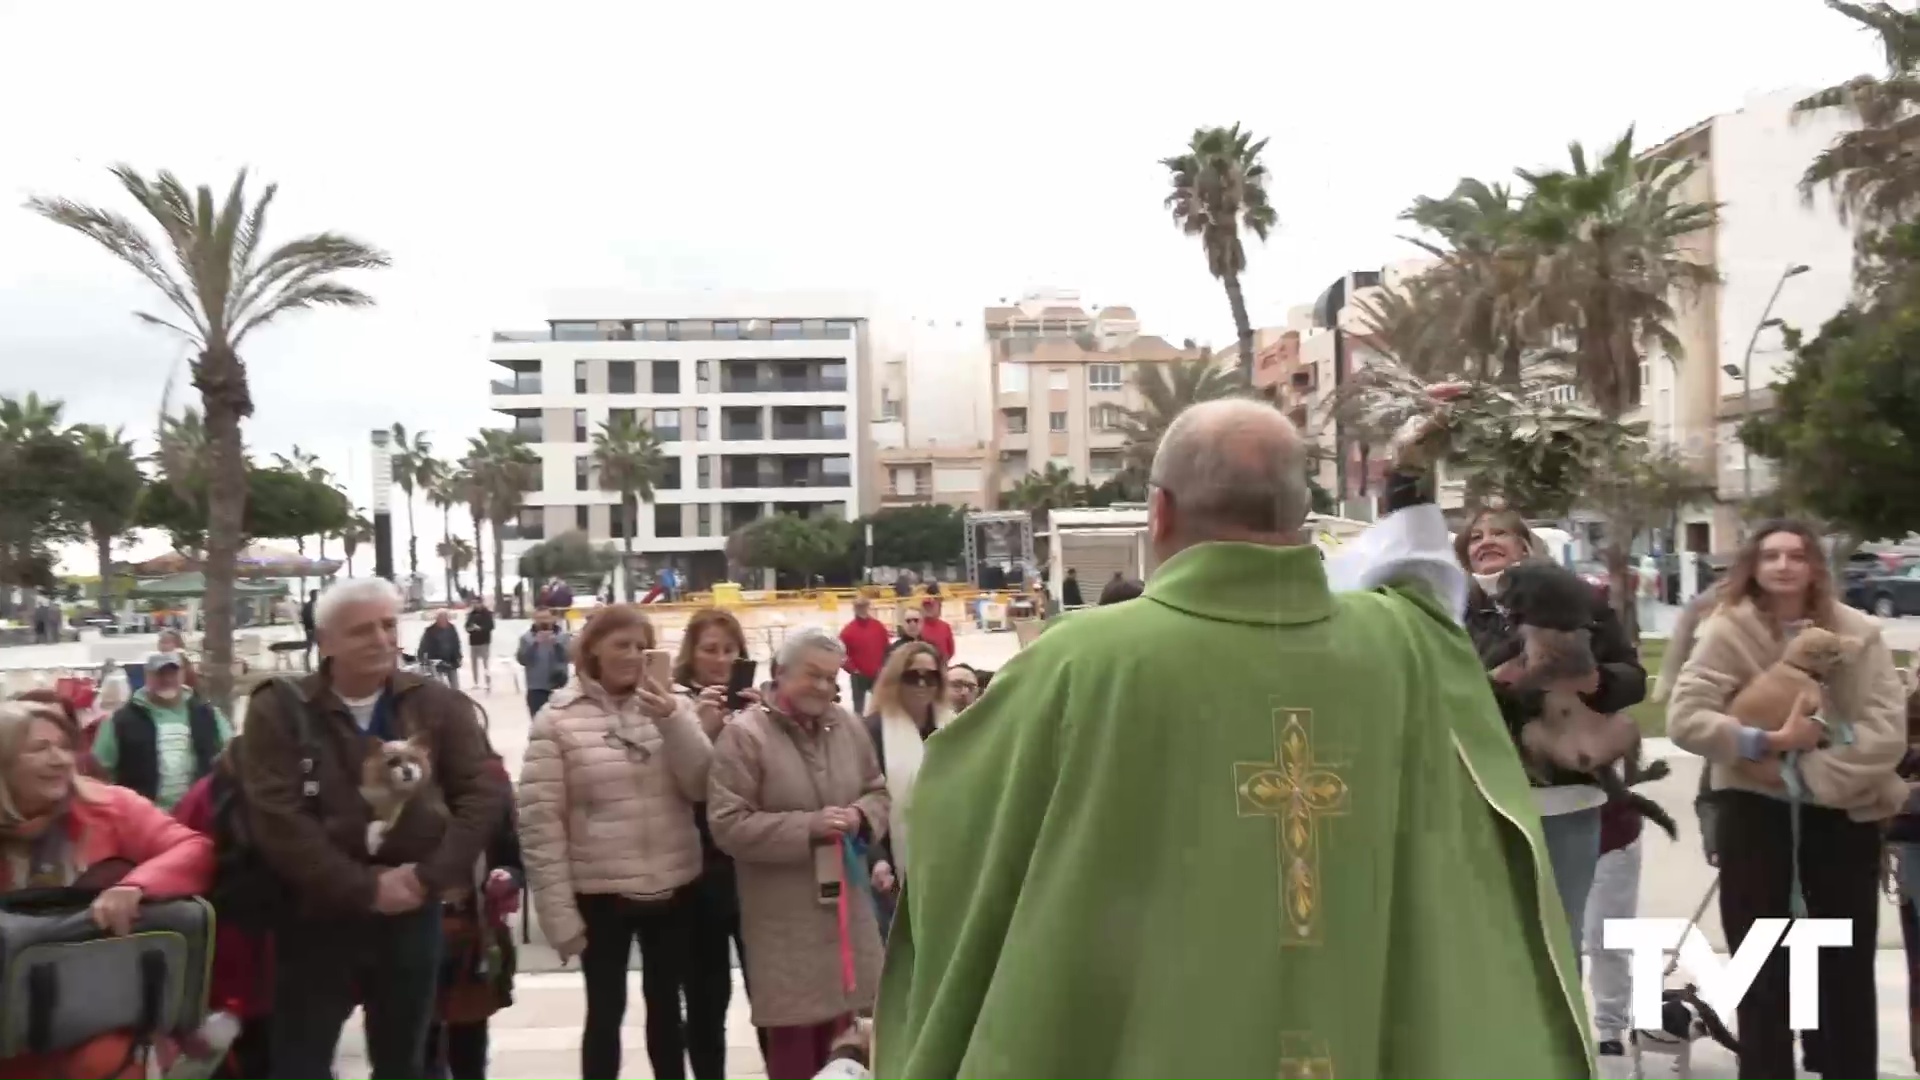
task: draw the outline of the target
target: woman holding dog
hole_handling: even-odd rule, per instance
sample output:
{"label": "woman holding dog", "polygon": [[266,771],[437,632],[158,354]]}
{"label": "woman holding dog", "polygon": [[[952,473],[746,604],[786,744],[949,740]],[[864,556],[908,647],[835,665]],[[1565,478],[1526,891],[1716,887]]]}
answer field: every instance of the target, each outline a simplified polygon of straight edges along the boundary
{"label": "woman holding dog", "polygon": [[[1584,912],[1601,854],[1602,809],[1607,795],[1586,775],[1554,769],[1545,785],[1536,781],[1534,791],[1557,887],[1578,956],[1584,943]],[[1464,624],[1481,655],[1491,654],[1516,632],[1499,600],[1502,576],[1508,568],[1538,553],[1539,544],[1519,513],[1505,509],[1482,510],[1456,538],[1455,553],[1472,578]],[[1642,701],[1646,692],[1646,675],[1634,647],[1608,605],[1596,603],[1589,635],[1597,668],[1580,697],[1591,709],[1604,714],[1618,713]],[[1514,660],[1489,672],[1496,701],[1517,743],[1523,726],[1532,719],[1525,692],[1515,688],[1524,664]]]}
{"label": "woman holding dog", "polygon": [[642,955],[648,1053],[655,1077],[685,1077],[689,1049],[696,1077],[718,1078],[723,1067],[711,1048],[684,1042],[679,997],[689,960],[688,944],[697,896],[691,887],[704,865],[692,807],[704,797],[713,749],[691,703],[645,675],[646,653],[656,645],[653,626],[636,605],[598,607],[572,642],[575,677],[548,700],[535,719],[523,763],[518,800],[522,853],[542,929],[563,959],[581,956],[588,1008],[581,1043],[582,1078],[608,1080],[619,1074],[629,955],[637,937]]}
{"label": "woman holding dog", "polygon": [[[1906,749],[1905,692],[1877,622],[1837,602],[1818,533],[1801,521],[1772,521],[1756,527],[1722,584],[1719,606],[1703,625],[1671,694],[1667,728],[1676,745],[1706,758],[1717,804],[1721,919],[1729,941],[1742,941],[1757,919],[1803,917],[1852,919],[1853,946],[1821,950],[1819,1038],[1807,1044],[1808,1068],[1831,1077],[1877,1076],[1879,1058],[1875,965],[1881,857],[1880,824],[1900,810],[1907,790],[1894,773]],[[1842,638],[1839,663],[1827,673],[1821,691],[1784,704],[1778,727],[1749,726],[1728,713],[1738,692],[1785,656],[1792,640],[1814,626]],[[1744,1077],[1790,1077],[1795,1075],[1786,954],[1773,952],[1738,1009],[1740,1074]]]}
{"label": "woman holding dog", "polygon": [[[110,934],[129,934],[144,900],[181,898],[202,893],[213,884],[214,854],[210,840],[179,823],[137,793],[76,775],[78,730],[63,710],[43,702],[0,702],[0,893],[45,889],[78,889],[97,894],[89,908],[93,923]],[[130,1036],[114,1033],[50,1055],[0,1061],[0,1077],[120,1075],[129,1065]]]}

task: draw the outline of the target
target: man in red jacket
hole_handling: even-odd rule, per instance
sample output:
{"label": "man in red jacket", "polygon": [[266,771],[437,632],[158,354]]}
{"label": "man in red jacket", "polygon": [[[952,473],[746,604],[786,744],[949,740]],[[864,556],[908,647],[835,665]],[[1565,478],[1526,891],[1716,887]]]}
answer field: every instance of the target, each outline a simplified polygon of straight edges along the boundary
{"label": "man in red jacket", "polygon": [[929,595],[922,601],[923,625],[921,637],[939,650],[943,663],[951,663],[955,654],[955,644],[953,628],[940,617],[942,605],[938,595]]}
{"label": "man in red jacket", "polygon": [[870,601],[863,596],[854,600],[854,617],[839,634],[846,656],[844,667],[851,675],[854,711],[856,715],[864,715],[866,699],[873,686],[887,655],[891,635],[886,625],[871,616]]}

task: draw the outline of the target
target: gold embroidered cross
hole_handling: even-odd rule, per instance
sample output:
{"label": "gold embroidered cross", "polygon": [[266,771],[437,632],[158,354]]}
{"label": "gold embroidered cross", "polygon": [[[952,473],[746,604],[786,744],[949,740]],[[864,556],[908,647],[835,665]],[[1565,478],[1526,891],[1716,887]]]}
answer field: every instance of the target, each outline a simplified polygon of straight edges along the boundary
{"label": "gold embroidered cross", "polygon": [[1234,778],[1238,817],[1272,817],[1277,824],[1283,946],[1319,945],[1321,893],[1317,831],[1320,817],[1345,815],[1348,803],[1348,785],[1332,764],[1315,760],[1311,709],[1276,708],[1273,719],[1277,751],[1274,762],[1234,764]]}
{"label": "gold embroidered cross", "polygon": [[1325,1042],[1309,1035],[1282,1034],[1282,1054],[1279,1070],[1280,1080],[1334,1080],[1334,1069],[1329,1048]]}

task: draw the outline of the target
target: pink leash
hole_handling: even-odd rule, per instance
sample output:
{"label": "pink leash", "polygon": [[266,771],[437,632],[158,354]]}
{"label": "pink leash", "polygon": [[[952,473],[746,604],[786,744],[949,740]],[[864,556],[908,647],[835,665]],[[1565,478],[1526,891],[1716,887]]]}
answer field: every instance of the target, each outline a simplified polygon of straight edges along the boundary
{"label": "pink leash", "polygon": [[848,869],[854,857],[848,837],[842,836],[839,842],[842,856],[840,867],[841,886],[837,901],[837,912],[841,973],[844,993],[853,995],[857,987],[856,969],[850,931],[850,894],[855,886]]}

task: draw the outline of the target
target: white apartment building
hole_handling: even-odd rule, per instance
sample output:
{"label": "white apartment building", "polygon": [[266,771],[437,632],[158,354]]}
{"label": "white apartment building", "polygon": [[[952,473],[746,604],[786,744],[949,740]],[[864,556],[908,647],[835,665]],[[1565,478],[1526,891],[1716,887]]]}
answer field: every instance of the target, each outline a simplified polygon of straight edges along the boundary
{"label": "white apartment building", "polygon": [[508,566],[532,544],[570,530],[582,530],[597,544],[619,550],[625,528],[619,494],[603,490],[591,459],[593,434],[614,415],[631,415],[664,443],[667,467],[650,505],[642,505],[634,532],[635,570],[643,575],[671,565],[696,589],[726,577],[725,541],[730,533],[774,512],[854,518],[874,507],[867,385],[869,335],[866,303],[842,295],[722,293],[664,296],[587,293],[556,298],[546,330],[496,332],[489,347],[491,407],[531,441],[542,462],[540,479],[504,540]]}

